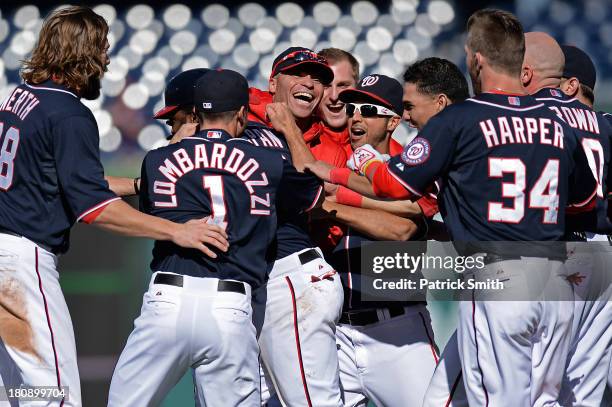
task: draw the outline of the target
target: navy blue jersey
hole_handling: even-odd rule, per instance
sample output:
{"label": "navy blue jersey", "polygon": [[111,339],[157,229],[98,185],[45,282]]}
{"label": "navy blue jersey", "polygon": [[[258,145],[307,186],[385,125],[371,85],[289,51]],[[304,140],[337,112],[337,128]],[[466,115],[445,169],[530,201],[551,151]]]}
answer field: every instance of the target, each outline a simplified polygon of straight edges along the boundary
{"label": "navy blue jersey", "polygon": [[440,209],[452,239],[458,241],[549,241],[562,239],[565,227],[565,206],[570,202],[581,204],[590,200],[595,184],[574,131],[550,110],[530,96],[515,96],[485,93],[461,103],[452,105],[432,118],[399,156],[392,157],[388,164],[388,173],[408,190],[419,196],[438,175],[444,181],[439,195]]}
{"label": "navy blue jersey", "polygon": [[[362,301],[361,297],[362,291],[362,273],[361,250],[363,246],[368,244],[374,240],[357,231],[352,228],[348,227],[340,242],[334,249],[328,259],[329,264],[339,273],[342,281],[344,292],[344,298],[343,311],[389,307],[390,301]],[[393,304],[406,306],[407,305],[415,304],[414,300],[410,302],[393,301]],[[423,240],[423,252],[426,252],[426,242]]]}
{"label": "navy blue jersey", "polygon": [[607,204],[609,169],[611,154],[612,127],[603,115],[594,111],[574,98],[568,96],[558,89],[544,88],[533,95],[537,101],[542,102],[547,106],[561,119],[573,128],[578,138],[579,144],[582,148],[587,158],[589,167],[593,176],[597,182],[594,193],[597,197],[595,207],[587,211],[581,210],[577,213],[572,213],[571,208],[566,219],[568,232],[612,233],[612,226],[607,218]]}
{"label": "navy blue jersey", "polygon": [[118,198],[109,189],[99,157],[99,135],[95,120],[90,110],[81,103],[77,95],[60,85],[48,81],[38,85],[21,84],[0,104],[0,228],[19,234],[58,253],[65,252],[69,245],[69,230],[74,223],[85,218],[91,213]]}
{"label": "navy blue jersey", "polygon": [[[309,173],[297,173],[286,174],[284,182],[278,192],[277,206],[278,210],[278,225],[274,259],[279,259],[297,252],[314,246],[307,232],[308,215],[304,212],[300,206],[296,207],[296,203],[303,201],[315,203],[322,192],[322,183],[317,177]],[[254,122],[250,122],[242,138],[257,146],[266,148],[287,160],[291,160],[291,155],[283,135],[262,124]]]}
{"label": "navy blue jersey", "polygon": [[[218,130],[208,130],[184,139],[178,143],[151,151],[145,157],[142,167],[142,190],[140,196],[141,211],[180,223],[211,215],[211,222],[224,227],[228,235],[229,249],[226,253],[217,252],[218,258],[212,259],[195,250],[181,248],[171,242],[155,241],[151,266],[152,271],[166,271],[199,277],[211,277],[244,281],[256,288],[264,282],[267,267],[266,252],[276,233],[276,204],[277,192],[284,177],[296,171],[289,162],[273,152],[256,147],[240,138],[232,138],[225,132]],[[307,207],[311,202],[300,201],[296,196],[295,206]]]}

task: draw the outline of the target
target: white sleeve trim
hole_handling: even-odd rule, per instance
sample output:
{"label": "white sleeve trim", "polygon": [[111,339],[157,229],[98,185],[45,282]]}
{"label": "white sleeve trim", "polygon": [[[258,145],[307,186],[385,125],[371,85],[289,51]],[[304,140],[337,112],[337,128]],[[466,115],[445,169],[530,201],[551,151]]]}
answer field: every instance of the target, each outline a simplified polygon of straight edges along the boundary
{"label": "white sleeve trim", "polygon": [[109,204],[114,201],[122,199],[119,197],[115,197],[104,201],[87,210],[80,215],[77,219],[77,222],[79,222],[85,217],[89,214]]}

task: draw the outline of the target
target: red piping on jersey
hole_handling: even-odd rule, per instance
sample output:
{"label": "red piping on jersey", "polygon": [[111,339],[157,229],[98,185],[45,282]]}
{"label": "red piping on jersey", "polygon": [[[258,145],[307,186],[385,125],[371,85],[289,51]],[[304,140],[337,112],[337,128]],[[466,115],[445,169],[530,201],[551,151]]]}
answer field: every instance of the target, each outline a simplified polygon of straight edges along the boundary
{"label": "red piping on jersey", "polygon": [[115,197],[104,201],[83,212],[77,219],[77,222],[82,221],[85,223],[90,224],[100,215],[107,205],[114,201],[121,199],[120,197]]}
{"label": "red piping on jersey", "polygon": [[352,308],[352,280],[351,265],[351,261],[349,251],[349,247],[350,231],[351,231],[350,227],[347,229],[345,243],[345,250],[347,262],[348,278],[348,286],[349,294],[348,305],[349,309]]}
{"label": "red piping on jersey", "polygon": [[427,330],[427,325],[425,321],[425,319],[422,313],[420,312],[419,311],[419,315],[422,321],[426,335],[427,335],[430,347],[435,363],[438,364],[439,359],[437,353],[435,349],[435,345],[431,337],[428,328]]}
{"label": "red piping on jersey", "polygon": [[293,315],[294,323],[294,329],[298,358],[301,377],[304,390],[308,407],[312,407],[312,404],[308,388],[304,369],[300,343],[297,313],[296,301],[294,289],[290,279],[287,275],[285,278],[290,290],[291,295],[292,299]]}
{"label": "red piping on jersey", "polygon": [[[60,370],[59,369],[58,358],[54,340],[54,335],[51,323],[50,318],[47,301],[44,292],[42,284],[42,280],[39,271],[39,262],[38,247],[35,247],[35,269],[37,276],[39,285],[39,289],[42,297],[45,310],[46,318],[50,334],[51,342],[54,358],[56,375],[57,379],[57,384],[58,388],[61,388]],[[64,406],[64,397],[60,403],[60,407]]]}
{"label": "red piping on jersey", "polygon": [[456,378],[452,387],[448,398],[446,403],[444,407],[449,407],[451,403],[452,399],[457,388],[459,383],[462,376],[462,371],[460,371]]}
{"label": "red piping on jersey", "polygon": [[318,190],[315,198],[311,205],[305,210],[305,212],[309,212],[310,211],[315,207],[318,202],[320,197],[323,190],[323,186],[320,186]]}
{"label": "red piping on jersey", "polygon": [[492,90],[494,91],[483,92],[486,93],[495,94],[499,95],[516,96],[518,97],[523,96],[527,96],[526,94],[522,94],[504,91],[502,90]]}
{"label": "red piping on jersey", "polygon": [[486,387],[484,383],[484,376],[478,357],[479,352],[477,335],[475,317],[475,305],[474,290],[472,290],[472,317],[474,336],[476,351],[476,358],[478,369],[480,373],[481,377],[481,383],[485,396],[485,400],[486,402],[485,407],[489,407],[489,400],[488,393]]}

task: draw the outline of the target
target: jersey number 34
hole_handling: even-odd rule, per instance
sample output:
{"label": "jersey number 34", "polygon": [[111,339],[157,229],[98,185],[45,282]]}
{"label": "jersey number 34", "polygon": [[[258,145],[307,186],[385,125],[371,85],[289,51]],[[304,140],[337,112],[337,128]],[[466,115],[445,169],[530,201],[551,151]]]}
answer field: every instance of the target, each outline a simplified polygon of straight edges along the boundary
{"label": "jersey number 34", "polygon": [[513,206],[506,206],[501,202],[488,202],[488,220],[492,222],[511,223],[515,224],[521,222],[525,214],[526,198],[528,198],[529,208],[538,208],[544,210],[542,224],[556,224],[559,210],[559,196],[557,192],[559,176],[559,159],[548,159],[539,177],[526,197],[526,167],[522,160],[517,158],[505,158],[489,157],[489,178],[502,178],[504,174],[514,174],[514,182],[502,182],[502,198],[513,199]]}
{"label": "jersey number 34", "polygon": [[14,162],[18,147],[20,135],[19,129],[12,127],[7,129],[6,133],[4,133],[4,123],[0,121],[0,190],[7,191],[12,185],[14,173]]}

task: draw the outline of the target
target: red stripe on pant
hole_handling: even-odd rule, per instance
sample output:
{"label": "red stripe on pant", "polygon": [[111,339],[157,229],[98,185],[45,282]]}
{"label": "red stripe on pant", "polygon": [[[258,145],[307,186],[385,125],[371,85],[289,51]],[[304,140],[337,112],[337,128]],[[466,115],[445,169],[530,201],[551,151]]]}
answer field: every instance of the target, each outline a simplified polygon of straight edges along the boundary
{"label": "red stripe on pant", "polygon": [[472,317],[474,336],[476,351],[476,359],[478,368],[481,375],[481,383],[485,396],[485,400],[486,402],[485,407],[489,407],[489,400],[488,393],[486,387],[484,383],[484,376],[479,362],[478,355],[479,354],[478,347],[477,330],[476,332],[475,312],[476,311],[475,304],[474,289],[472,292]]}
{"label": "red stripe on pant", "polygon": [[303,364],[299,335],[298,322],[296,301],[294,289],[290,279],[287,275],[285,278],[291,293],[293,310],[294,328],[295,338],[301,377],[306,399],[309,407],[312,407],[312,404],[307,384],[306,377]]}
{"label": "red stripe on pant", "polygon": [[425,321],[425,319],[422,313],[420,312],[419,311],[419,315],[422,321],[424,328],[425,331],[428,338],[429,343],[435,363],[437,364],[439,360],[438,357],[436,350],[435,345],[431,337],[428,328],[427,330],[427,325]]}
{"label": "red stripe on pant", "polygon": [[460,371],[453,385],[446,403],[445,406],[445,407],[449,407],[451,403],[452,399],[457,388],[459,383],[462,376],[462,372]]}
{"label": "red stripe on pant", "polygon": [[[39,289],[43,300],[47,322],[50,334],[52,350],[53,350],[55,366],[57,380],[57,384],[58,388],[61,388],[61,382],[60,373],[57,354],[54,339],[54,335],[51,323],[50,318],[46,297],[43,289],[41,276],[39,270],[39,263],[38,246],[35,249],[35,269],[37,276],[39,285]],[[60,407],[64,405],[65,398],[62,398],[60,405]]]}

